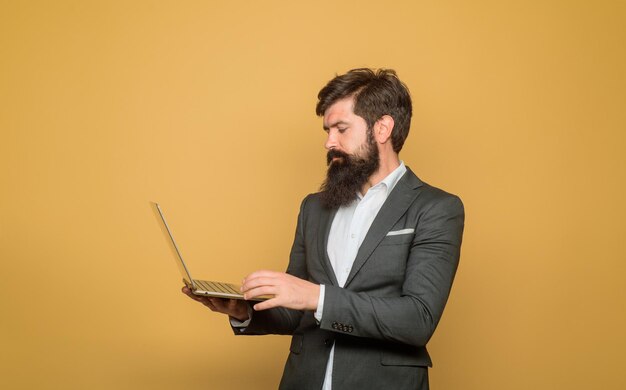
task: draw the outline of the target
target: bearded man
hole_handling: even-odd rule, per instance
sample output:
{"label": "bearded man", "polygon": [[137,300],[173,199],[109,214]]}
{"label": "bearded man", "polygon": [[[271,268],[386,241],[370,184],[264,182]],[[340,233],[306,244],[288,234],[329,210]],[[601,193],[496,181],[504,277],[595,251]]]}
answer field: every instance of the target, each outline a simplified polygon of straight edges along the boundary
{"label": "bearded man", "polygon": [[393,70],[354,69],[331,80],[319,93],[316,113],[323,118],[323,126],[328,135],[326,143],[328,171],[320,192],[306,196],[301,206],[287,272],[256,271],[244,279],[242,290],[247,301],[266,294],[274,297],[259,303],[194,296],[185,286],[183,292],[215,311],[228,314],[236,335],[292,334],[290,350],[280,385],[281,389],[335,389],[429,389],[427,368],[432,365],[426,346],[440,319],[451,288],[458,263],[464,223],[464,211],[460,198],[422,182],[398,157],[409,132],[412,108],[409,92]]}

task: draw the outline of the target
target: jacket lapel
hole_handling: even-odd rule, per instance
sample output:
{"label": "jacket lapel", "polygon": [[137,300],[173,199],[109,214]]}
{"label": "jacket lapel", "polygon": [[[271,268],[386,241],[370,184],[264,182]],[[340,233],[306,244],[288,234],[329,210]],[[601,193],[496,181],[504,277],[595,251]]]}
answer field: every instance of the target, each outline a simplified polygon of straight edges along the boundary
{"label": "jacket lapel", "polygon": [[[374,250],[399,219],[404,214],[418,194],[417,189],[423,184],[411,170],[407,166],[407,171],[394,188],[381,208],[374,220],[367,234],[358,251],[349,275],[343,288],[347,288],[355,276],[369,258]],[[329,236],[327,232],[325,237]]]}
{"label": "jacket lapel", "polygon": [[320,218],[318,236],[318,250],[322,265],[333,285],[338,287],[338,283],[327,252],[328,238],[333,219],[337,211],[336,209],[330,210],[322,208],[320,212]]}

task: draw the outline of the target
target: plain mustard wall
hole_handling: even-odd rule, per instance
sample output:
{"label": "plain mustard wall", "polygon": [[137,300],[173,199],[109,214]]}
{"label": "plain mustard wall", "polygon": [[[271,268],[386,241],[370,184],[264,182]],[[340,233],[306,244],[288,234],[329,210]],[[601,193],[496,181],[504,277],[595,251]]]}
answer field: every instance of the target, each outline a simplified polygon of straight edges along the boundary
{"label": "plain mustard wall", "polygon": [[263,2],[172,1],[41,1],[3,2],[0,9],[0,388],[183,389],[274,389],[278,384],[290,339],[279,336],[234,338],[225,320],[182,296],[179,276],[147,203],[153,199],[161,202],[195,276],[237,282],[253,269],[285,269],[301,198],[317,189],[325,173],[322,122],[313,114],[317,91],[334,75],[360,66],[395,68],[412,91],[415,111],[411,134],[400,157],[424,180],[463,197],[467,215],[461,263],[444,318],[429,345],[435,366],[430,372],[433,389],[625,389],[626,312],[625,263],[626,42],[624,1],[530,1],[331,1],[301,2],[268,0]]}

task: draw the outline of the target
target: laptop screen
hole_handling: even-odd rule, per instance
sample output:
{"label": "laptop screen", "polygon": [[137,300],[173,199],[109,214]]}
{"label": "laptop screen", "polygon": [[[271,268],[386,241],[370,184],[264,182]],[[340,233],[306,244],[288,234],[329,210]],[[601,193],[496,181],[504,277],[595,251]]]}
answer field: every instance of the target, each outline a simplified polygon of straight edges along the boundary
{"label": "laptop screen", "polygon": [[193,281],[189,272],[185,264],[181,254],[176,244],[173,236],[170,230],[159,204],[152,202],[150,202],[153,211],[160,227],[162,231],[165,236],[171,250],[174,256],[177,260],[176,262],[180,272],[184,280],[187,285],[195,287]]}

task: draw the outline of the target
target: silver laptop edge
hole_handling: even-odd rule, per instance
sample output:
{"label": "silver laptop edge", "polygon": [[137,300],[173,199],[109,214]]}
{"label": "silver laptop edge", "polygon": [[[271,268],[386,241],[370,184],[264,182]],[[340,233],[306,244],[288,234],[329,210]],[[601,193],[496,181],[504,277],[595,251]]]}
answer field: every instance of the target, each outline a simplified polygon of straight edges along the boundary
{"label": "silver laptop edge", "polygon": [[[166,232],[169,238],[169,246],[175,256],[179,260],[178,265],[180,271],[183,276],[183,280],[187,286],[191,287],[193,291],[197,288],[189,271],[185,263],[181,253],[170,230],[165,217],[158,203],[154,202],[150,202],[156,210],[162,222],[161,226],[165,228],[165,232]],[[186,274],[187,278],[184,278]]]}

